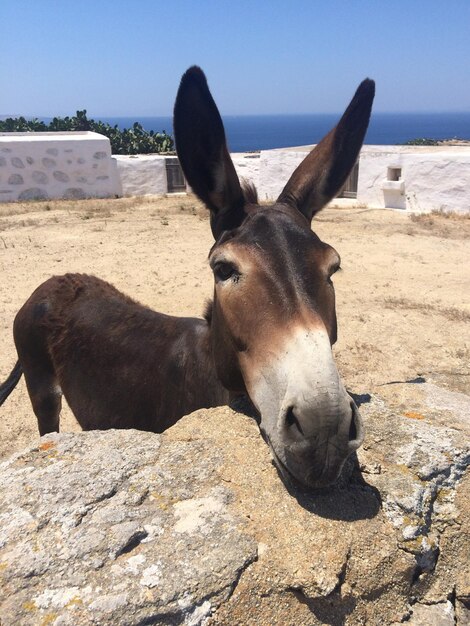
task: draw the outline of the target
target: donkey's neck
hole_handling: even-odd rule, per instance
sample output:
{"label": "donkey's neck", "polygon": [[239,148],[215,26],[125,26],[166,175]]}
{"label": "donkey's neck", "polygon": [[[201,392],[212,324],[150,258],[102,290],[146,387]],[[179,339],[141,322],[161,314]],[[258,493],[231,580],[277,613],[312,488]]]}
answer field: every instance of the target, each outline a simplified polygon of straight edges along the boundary
{"label": "donkey's neck", "polygon": [[[222,384],[217,374],[213,352],[210,324],[206,320],[194,318],[165,317],[164,322],[157,325],[155,340],[156,345],[155,360],[166,362],[164,387],[167,389],[161,395],[160,420],[162,415],[167,416],[166,428],[181,417],[201,408],[209,408],[229,403],[229,392]],[[162,375],[162,371],[157,362],[155,364],[159,379]]]}

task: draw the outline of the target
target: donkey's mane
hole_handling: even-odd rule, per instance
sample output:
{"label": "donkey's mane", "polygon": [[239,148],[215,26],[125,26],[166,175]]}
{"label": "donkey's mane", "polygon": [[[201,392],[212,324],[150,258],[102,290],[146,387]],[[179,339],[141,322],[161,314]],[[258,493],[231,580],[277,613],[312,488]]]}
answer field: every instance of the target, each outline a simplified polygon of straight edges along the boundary
{"label": "donkey's mane", "polygon": [[243,180],[242,183],[242,190],[244,198],[246,203],[251,204],[258,204],[258,195],[257,190],[255,186],[251,181]]}
{"label": "donkey's mane", "polygon": [[210,326],[212,319],[213,303],[213,299],[208,299],[206,302],[203,314],[203,317],[207,322]]}

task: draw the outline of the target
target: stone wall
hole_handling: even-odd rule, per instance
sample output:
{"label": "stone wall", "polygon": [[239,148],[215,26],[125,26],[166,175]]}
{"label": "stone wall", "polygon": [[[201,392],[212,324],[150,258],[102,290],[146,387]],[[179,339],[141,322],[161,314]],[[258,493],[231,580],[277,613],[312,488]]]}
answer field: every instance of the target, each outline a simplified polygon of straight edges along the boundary
{"label": "stone wall", "polygon": [[91,132],[58,132],[44,133],[0,133],[0,201],[5,202],[22,200],[98,197],[110,197],[122,195],[122,190],[116,167],[115,161],[112,157],[109,140],[104,136]]}
{"label": "stone wall", "polygon": [[[0,202],[31,199],[158,195],[165,195],[168,191],[165,155],[111,156],[109,139],[92,132],[71,133],[6,133],[0,134]],[[470,211],[468,192],[470,185],[470,147],[460,146],[419,147],[404,146],[364,146],[360,154],[357,202],[372,207],[402,209],[417,212],[437,210],[464,213]],[[260,201],[274,201],[296,167],[314,146],[296,148],[232,154],[232,158],[239,177],[256,185]]]}
{"label": "stone wall", "polygon": [[226,407],[197,411],[160,435],[131,430],[52,434],[0,464],[0,612],[2,626],[93,626],[139,626],[155,624],[204,626],[271,626],[275,625],[388,626],[462,626],[470,624],[470,497],[469,397],[428,383],[397,384],[399,397],[423,412],[418,420],[391,409],[380,396],[364,396],[361,408],[367,439],[338,485],[312,494],[282,484],[255,421]]}

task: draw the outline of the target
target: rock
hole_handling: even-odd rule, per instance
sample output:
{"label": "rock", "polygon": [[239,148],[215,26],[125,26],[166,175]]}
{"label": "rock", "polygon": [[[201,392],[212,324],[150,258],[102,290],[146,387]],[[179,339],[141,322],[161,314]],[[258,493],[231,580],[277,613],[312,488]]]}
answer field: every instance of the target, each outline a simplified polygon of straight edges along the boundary
{"label": "rock", "polygon": [[18,196],[18,200],[46,200],[48,197],[46,191],[40,188],[36,187],[31,187],[33,188],[28,188],[22,191]]}
{"label": "rock", "polygon": [[43,172],[38,170],[36,170],[32,172],[32,177],[33,181],[39,184],[47,184],[49,179],[47,175]]}
{"label": "rock", "polygon": [[418,604],[414,605],[411,618],[407,623],[411,626],[454,626],[455,622],[455,615],[454,608],[449,600],[445,603],[441,603],[433,605],[422,605]]}
{"label": "rock", "polygon": [[[215,605],[228,596],[242,569],[256,558],[256,542],[241,529],[240,520],[228,507],[233,495],[223,484],[217,472],[221,462],[220,453],[203,442],[167,441],[163,447],[161,436],[134,431],[110,431],[53,435],[43,438],[39,446],[14,457],[2,466],[2,483],[7,489],[2,493],[1,524],[2,625],[52,623],[77,625],[94,623],[119,624],[174,622],[200,611],[209,597]],[[201,462],[191,462],[195,454]]]}
{"label": "rock", "polygon": [[455,609],[456,611],[455,619],[457,624],[470,624],[470,597],[467,598],[465,603],[457,600]]}
{"label": "rock", "polygon": [[86,196],[85,191],[81,188],[68,188],[64,191],[63,195],[63,199],[84,199]]}
{"label": "rock", "polygon": [[19,174],[15,173],[16,174],[11,174],[8,179],[8,184],[19,185],[23,184],[24,182],[23,176]]}
{"label": "rock", "polygon": [[58,170],[53,172],[53,175],[54,179],[60,182],[68,182],[70,179],[69,175],[62,171]]}
{"label": "rock", "polygon": [[[304,625],[409,624],[464,624],[468,616],[469,584],[469,534],[468,422],[459,414],[447,423],[438,419],[410,419],[392,410],[380,397],[369,397],[361,409],[368,430],[365,446],[337,486],[312,495],[282,484],[253,420],[226,407],[197,411],[161,435],[132,431],[111,431],[47,435],[36,445],[14,456],[0,466],[0,612],[2,626],[44,624],[59,626],[168,624],[251,625],[300,624]],[[436,389],[432,390],[432,403],[436,404]]]}

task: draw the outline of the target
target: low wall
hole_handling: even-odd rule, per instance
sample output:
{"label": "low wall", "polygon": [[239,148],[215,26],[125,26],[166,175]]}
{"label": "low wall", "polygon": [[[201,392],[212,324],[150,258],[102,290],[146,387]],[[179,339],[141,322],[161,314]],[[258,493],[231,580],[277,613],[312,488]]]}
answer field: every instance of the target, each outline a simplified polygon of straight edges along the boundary
{"label": "low wall", "polygon": [[[166,171],[166,155],[141,155],[123,156],[119,155],[114,157],[116,160],[117,168],[122,187],[123,196],[158,195],[163,195],[169,192]],[[240,179],[254,183],[259,188],[260,153],[236,153],[231,155]]]}
{"label": "low wall", "polygon": [[[169,192],[166,167],[168,157],[161,155],[112,156],[109,140],[101,135],[89,132],[66,132],[62,133],[0,133],[0,202],[30,199],[163,195]],[[367,206],[400,209],[418,212],[437,210],[465,213],[470,211],[467,192],[470,187],[470,147],[464,146],[364,146],[360,154],[356,201]],[[258,153],[237,153],[231,155],[239,177],[256,185],[260,200],[275,200],[296,167],[314,146],[294,148],[263,151]]]}
{"label": "low wall", "polygon": [[405,146],[365,146],[361,152],[359,166],[359,177],[357,195],[358,201],[374,207],[395,208],[418,212],[428,212],[434,210],[449,212],[466,213],[470,211],[468,192],[470,188],[470,147],[462,146],[415,147]]}
{"label": "low wall", "polygon": [[163,195],[167,193],[167,182],[165,162],[165,157],[160,155],[116,155],[115,158],[123,196],[130,196],[153,195]]}
{"label": "low wall", "polygon": [[[48,434],[0,464],[0,613],[3,626],[111,626],[155,624],[217,625],[370,624],[421,626],[460,626],[469,625],[470,476],[464,472],[470,455],[469,397],[425,382],[418,397],[411,385],[400,385],[401,399],[429,417],[412,421],[374,394],[360,408],[367,424],[368,444],[346,467],[339,485],[315,494],[282,483],[254,420],[227,407],[197,410],[160,435],[131,429]],[[439,407],[445,408],[446,417],[429,418]]]}
{"label": "low wall", "polygon": [[114,158],[112,158],[109,139],[99,134],[90,132],[43,132],[39,133],[0,133],[0,201],[6,202],[21,200],[98,197],[110,197],[123,194]]}
{"label": "low wall", "polygon": [[[428,212],[434,210],[462,213],[470,212],[470,203],[467,192],[470,188],[470,147],[464,146],[366,146],[361,149],[359,161],[359,171],[356,202],[372,207],[402,209],[414,212]],[[276,199],[295,168],[306,156],[313,146],[264,151],[260,153],[258,177],[258,192],[261,200],[272,200]]]}

